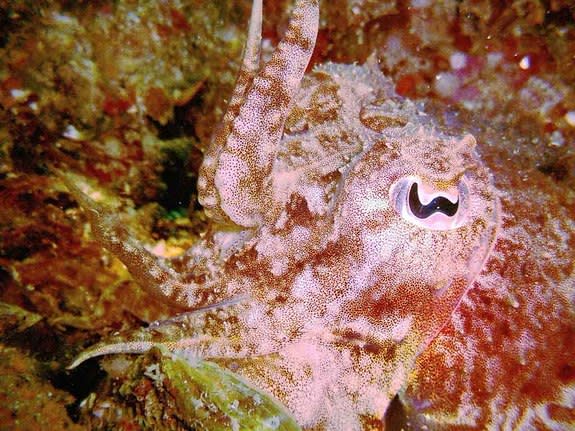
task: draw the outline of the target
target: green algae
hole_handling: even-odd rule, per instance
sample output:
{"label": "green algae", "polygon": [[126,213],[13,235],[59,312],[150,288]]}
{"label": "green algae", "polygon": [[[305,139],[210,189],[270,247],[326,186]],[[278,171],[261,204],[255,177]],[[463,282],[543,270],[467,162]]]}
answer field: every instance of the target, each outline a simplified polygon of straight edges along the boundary
{"label": "green algae", "polygon": [[180,400],[182,411],[189,412],[189,417],[194,417],[193,422],[208,430],[250,429],[257,430],[296,430],[300,429],[296,423],[277,401],[264,393],[256,390],[237,375],[213,363],[206,361],[201,361],[194,365],[190,365],[184,360],[176,358],[162,362],[162,370],[170,381],[172,392]]}
{"label": "green algae", "polygon": [[39,314],[30,312],[18,306],[10,304],[4,302],[0,302],[0,333],[4,335],[12,333],[19,333],[24,331],[39,322],[43,318]]}
{"label": "green algae", "polygon": [[194,359],[190,360],[164,353],[158,347],[132,361],[126,361],[125,357],[113,356],[103,363],[109,374],[97,393],[89,395],[83,403],[84,409],[83,422],[92,429],[107,429],[121,427],[128,423],[142,429],[169,430],[191,429],[196,430],[270,430],[293,431],[301,429],[280,403],[264,392],[257,390],[236,374],[210,361]]}

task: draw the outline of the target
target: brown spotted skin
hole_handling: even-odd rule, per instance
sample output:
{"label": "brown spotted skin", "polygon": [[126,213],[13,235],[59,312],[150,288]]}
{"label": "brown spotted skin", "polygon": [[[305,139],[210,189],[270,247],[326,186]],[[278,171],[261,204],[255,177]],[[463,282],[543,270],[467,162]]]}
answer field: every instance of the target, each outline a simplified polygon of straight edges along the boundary
{"label": "brown spotted skin", "polygon": [[411,384],[401,396],[412,429],[463,430],[550,430],[561,431],[575,429],[575,193],[562,189],[549,178],[536,171],[530,172],[528,177],[508,174],[519,170],[503,157],[491,164],[502,201],[502,227],[492,254],[473,286],[465,296],[446,326],[418,360],[411,378]]}
{"label": "brown spotted skin", "polygon": [[[491,320],[491,305],[499,314],[504,290],[520,279],[493,284],[513,271],[505,263],[518,264],[528,253],[516,254],[528,237],[514,211],[525,196],[512,197],[503,183],[503,194],[494,187],[492,176],[475,152],[475,139],[471,136],[453,136],[437,128],[413,103],[396,95],[392,83],[381,74],[373,58],[364,66],[326,64],[303,76],[315,44],[319,17],[317,0],[297,0],[289,28],[268,63],[258,68],[262,1],[255,1],[243,65],[231,102],[205,156],[198,183],[200,199],[214,223],[203,239],[186,253],[189,267],[180,274],[145,250],[118,221],[71,186],[90,214],[96,237],[125,263],[137,282],[166,302],[194,311],[146,330],[150,337],[134,337],[88,349],[71,366],[94,356],[125,352],[140,353],[157,344],[182,354],[205,358],[226,365],[285,404],[301,426],[307,429],[346,430],[371,429],[384,415],[391,400],[413,379],[410,391],[401,394],[413,417],[418,417],[455,365],[451,358],[459,353],[485,362],[487,371],[477,380],[487,382],[493,367],[481,346],[467,352],[467,334],[474,343]],[[563,266],[564,287],[556,292],[548,283],[549,296],[556,295],[561,312],[571,316],[566,300],[573,297],[573,270]],[[560,230],[552,230],[563,242],[572,226],[572,216]],[[534,261],[553,271],[559,255],[551,253],[546,261]],[[559,375],[566,381],[573,378],[571,365],[565,363]],[[438,411],[459,408],[460,404],[437,403]],[[455,378],[456,387],[477,388]],[[434,427],[447,424],[439,415]],[[411,373],[419,356],[418,373]],[[520,333],[507,323],[515,338]],[[558,334],[570,333],[555,325]],[[420,356],[433,341],[430,353]],[[557,399],[557,390],[545,400]],[[516,245],[505,248],[506,240]]]}
{"label": "brown spotted skin", "polygon": [[[312,53],[318,29],[319,11],[317,0],[298,0],[288,30],[270,59],[255,76],[242,70],[238,82],[241,91],[236,91],[229,108],[231,114],[226,114],[226,120],[233,115],[222,131],[215,136],[212,146],[204,160],[199,181],[199,201],[206,209],[219,214],[224,213],[227,219],[241,227],[258,227],[270,220],[266,211],[273,202],[270,173],[281,139],[288,106],[295,95]],[[248,41],[248,46],[259,43],[259,39],[255,41]],[[247,193],[237,193],[244,189]]]}

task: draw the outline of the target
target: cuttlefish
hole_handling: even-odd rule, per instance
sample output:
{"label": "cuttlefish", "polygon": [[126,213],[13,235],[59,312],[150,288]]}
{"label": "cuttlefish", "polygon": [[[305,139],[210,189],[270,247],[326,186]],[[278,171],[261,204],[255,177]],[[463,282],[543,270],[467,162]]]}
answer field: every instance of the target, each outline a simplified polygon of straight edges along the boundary
{"label": "cuttlefish", "polygon": [[[469,134],[458,136],[440,128],[412,102],[395,94],[393,83],[382,75],[373,57],[364,65],[323,64],[305,74],[316,41],[319,17],[318,0],[296,0],[288,28],[267,63],[260,65],[262,0],[254,0],[242,66],[225,114],[205,154],[198,181],[199,200],[211,221],[207,233],[180,258],[179,272],[168,260],[154,255],[132,236],[118,216],[91,200],[66,174],[60,174],[87,212],[95,238],[122,261],[140,286],[184,313],[176,321],[187,330],[180,339],[154,340],[130,339],[98,345],[83,352],[71,366],[100,355],[144,352],[156,345],[184,356],[212,361],[228,366],[251,384],[279,400],[304,429],[359,430],[382,420],[392,400],[399,394],[408,417],[422,424],[461,423],[480,429],[486,411],[497,411],[501,403],[514,401],[505,393],[485,399],[493,391],[490,379],[506,379],[511,355],[519,371],[534,365],[529,348],[541,336],[572,334],[557,325],[558,313],[572,326],[573,262],[565,261],[573,244],[573,218],[557,221],[551,197],[542,235],[530,241],[549,251],[545,257],[531,258],[529,236],[540,232],[532,227],[540,208],[532,208],[528,189],[509,183],[499,185],[479,156],[475,138]],[[560,371],[561,386],[549,392],[557,401],[560,388],[573,401],[572,361]],[[501,344],[507,359],[499,357],[496,345],[490,350],[481,343],[497,343],[502,333],[524,350]],[[523,283],[532,283],[533,299],[524,299]],[[567,339],[548,341],[572,350]],[[545,328],[544,319],[552,314],[555,328]],[[519,416],[522,403],[504,414]],[[557,301],[557,309],[545,309],[550,297]],[[505,313],[506,328],[497,327],[501,313]],[[516,315],[535,315],[535,319],[512,319]],[[555,249],[546,243],[552,231]],[[481,402],[476,411],[466,406]]]}
{"label": "cuttlefish", "polygon": [[440,333],[420,356],[400,397],[413,429],[472,430],[575,430],[575,194],[535,169],[526,170],[497,152],[485,156],[495,180],[501,205],[501,223],[494,248],[480,273]]}

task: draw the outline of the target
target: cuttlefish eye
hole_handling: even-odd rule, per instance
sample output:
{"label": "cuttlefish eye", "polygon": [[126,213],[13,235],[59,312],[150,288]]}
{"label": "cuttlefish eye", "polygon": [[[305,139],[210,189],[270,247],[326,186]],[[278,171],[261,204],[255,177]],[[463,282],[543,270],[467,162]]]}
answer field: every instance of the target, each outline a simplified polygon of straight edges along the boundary
{"label": "cuttlefish eye", "polygon": [[425,219],[438,212],[442,213],[449,217],[453,217],[457,212],[459,204],[459,197],[456,202],[451,202],[448,198],[441,195],[433,198],[429,203],[425,204],[421,202],[418,192],[418,185],[415,181],[410,188],[408,200],[409,209],[414,216],[420,219]]}
{"label": "cuttlefish eye", "polygon": [[394,183],[390,190],[390,200],[397,213],[404,219],[420,227],[433,230],[447,230],[457,228],[466,222],[466,201],[469,197],[468,189],[463,179],[455,186],[440,189],[431,184],[427,183],[419,178],[410,176],[401,179]]}

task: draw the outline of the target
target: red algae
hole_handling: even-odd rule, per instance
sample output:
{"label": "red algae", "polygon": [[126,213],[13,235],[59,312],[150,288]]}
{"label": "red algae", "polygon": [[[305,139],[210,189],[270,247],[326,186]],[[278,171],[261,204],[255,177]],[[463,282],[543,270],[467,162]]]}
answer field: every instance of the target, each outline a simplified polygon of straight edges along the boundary
{"label": "red algae", "polygon": [[42,377],[39,371],[39,364],[34,360],[17,349],[2,345],[0,347],[0,429],[5,430],[17,429],[22,430],[33,430],[44,429],[48,424],[51,429],[78,431],[88,428],[74,423],[68,415],[65,406],[73,402],[73,396],[53,386]]}

